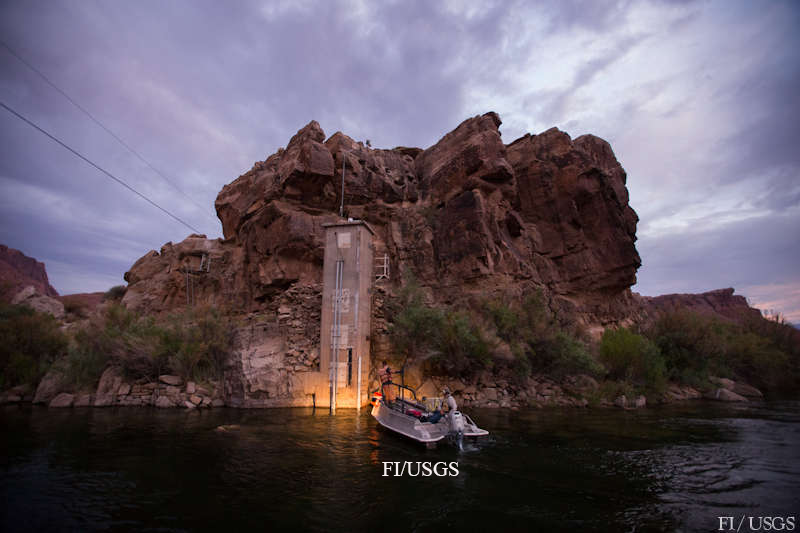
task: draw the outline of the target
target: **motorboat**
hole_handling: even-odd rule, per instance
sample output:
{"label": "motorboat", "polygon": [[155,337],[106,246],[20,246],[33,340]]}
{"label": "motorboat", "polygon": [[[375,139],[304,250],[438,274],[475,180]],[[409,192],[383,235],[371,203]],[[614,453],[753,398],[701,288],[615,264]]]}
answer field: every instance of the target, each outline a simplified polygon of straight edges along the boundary
{"label": "motorboat", "polygon": [[[372,396],[372,415],[381,426],[421,443],[425,444],[428,448],[435,448],[438,442],[447,438],[460,446],[464,437],[479,437],[489,435],[488,431],[480,428],[469,416],[458,410],[454,399],[447,392],[447,398],[438,397],[418,399],[415,390],[402,384],[387,383],[380,389],[375,391]],[[450,409],[446,412],[442,412],[445,405]],[[390,399],[384,398],[384,391]]]}

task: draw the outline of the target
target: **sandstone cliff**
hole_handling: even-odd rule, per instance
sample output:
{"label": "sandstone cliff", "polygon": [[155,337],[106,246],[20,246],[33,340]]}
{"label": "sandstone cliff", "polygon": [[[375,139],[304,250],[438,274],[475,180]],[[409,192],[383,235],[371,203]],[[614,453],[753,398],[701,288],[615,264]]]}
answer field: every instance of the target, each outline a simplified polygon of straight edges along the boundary
{"label": "sandstone cliff", "polygon": [[124,301],[128,306],[146,311],[164,311],[187,304],[187,268],[189,298],[242,311],[277,311],[284,292],[291,287],[312,287],[320,282],[322,262],[322,223],[337,221],[343,165],[345,170],[345,216],[366,220],[377,232],[376,255],[388,254],[395,285],[400,273],[412,272],[440,303],[452,303],[471,293],[519,292],[536,286],[545,289],[555,307],[569,310],[588,324],[605,324],[622,319],[632,299],[629,290],[640,262],[635,246],[636,213],[629,207],[624,172],[607,142],[588,134],[574,140],[556,128],[503,145],[499,131],[500,119],[494,112],[468,119],[427,150],[400,147],[390,150],[370,149],[339,132],[327,139],[316,121],[306,125],[290,141],[288,145],[223,188],[215,202],[225,239],[209,240],[198,234],[143,256],[125,276],[130,285]]}
{"label": "sandstone cliff", "polygon": [[58,292],[50,285],[44,264],[30,257],[15,249],[0,244],[0,282],[4,285],[3,290],[10,299],[26,287],[33,286],[39,294],[54,298],[59,296]]}
{"label": "sandstone cliff", "polygon": [[734,295],[734,288],[725,288],[698,294],[671,294],[654,297],[643,297],[647,311],[652,315],[666,313],[682,309],[697,313],[708,315],[727,322],[741,322],[749,318],[761,318],[761,312],[757,309],[750,307],[745,297],[740,295]]}

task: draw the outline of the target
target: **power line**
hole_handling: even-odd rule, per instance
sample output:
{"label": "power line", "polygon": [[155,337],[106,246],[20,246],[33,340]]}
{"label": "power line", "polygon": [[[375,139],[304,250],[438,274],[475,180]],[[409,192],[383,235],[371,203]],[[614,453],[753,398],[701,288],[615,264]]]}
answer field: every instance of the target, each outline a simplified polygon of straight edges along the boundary
{"label": "power line", "polygon": [[8,111],[55,142],[109,177],[160,210],[196,233],[202,233],[184,221],[180,218],[151,200],[119,178],[115,176],[57,138],[22,115],[0,100],[0,105]]}
{"label": "power line", "polygon": [[4,41],[0,40],[0,44],[4,47],[18,60],[38,75],[49,85],[89,118],[148,167],[187,199],[207,216],[217,222],[217,218],[214,217],[173,182],[134,149],[124,141],[66,93],[53,82],[42,72],[22,57]]}

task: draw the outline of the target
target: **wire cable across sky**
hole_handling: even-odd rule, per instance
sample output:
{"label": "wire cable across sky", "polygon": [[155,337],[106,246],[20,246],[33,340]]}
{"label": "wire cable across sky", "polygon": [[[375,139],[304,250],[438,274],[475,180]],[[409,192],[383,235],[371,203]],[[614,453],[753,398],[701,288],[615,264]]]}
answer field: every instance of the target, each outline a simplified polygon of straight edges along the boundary
{"label": "wire cable across sky", "polygon": [[122,180],[89,159],[36,124],[19,113],[0,100],[0,106],[7,110],[18,118],[37,130],[75,155],[104,174],[129,190],[143,199],[169,216],[182,224],[194,232],[199,234],[201,232],[183,220],[132,187]]}
{"label": "wire cable across sky", "polygon": [[63,90],[50,80],[46,75],[33,65],[27,61],[6,43],[0,39],[0,44],[7,49],[9,53],[35,73],[79,110],[89,118],[148,167],[189,201],[207,216],[217,222],[216,218],[212,216],[209,212],[193,199],[140,154],[106,126],[86,109],[78,103]]}

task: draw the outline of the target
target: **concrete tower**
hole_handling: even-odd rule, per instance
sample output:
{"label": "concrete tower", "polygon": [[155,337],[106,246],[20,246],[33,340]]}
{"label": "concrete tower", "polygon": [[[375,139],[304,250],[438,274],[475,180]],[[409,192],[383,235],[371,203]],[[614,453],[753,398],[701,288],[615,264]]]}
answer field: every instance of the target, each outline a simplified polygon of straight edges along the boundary
{"label": "concrete tower", "polygon": [[325,224],[325,243],[323,277],[323,291],[321,321],[320,369],[323,379],[327,377],[328,392],[327,398],[317,395],[317,406],[323,406],[328,402],[333,412],[338,407],[361,407],[368,402],[368,381],[370,362],[371,292],[374,275],[373,270],[373,230],[363,221],[348,221],[337,223]]}

